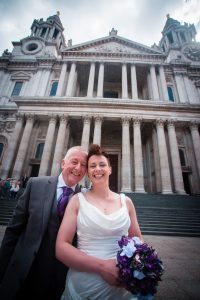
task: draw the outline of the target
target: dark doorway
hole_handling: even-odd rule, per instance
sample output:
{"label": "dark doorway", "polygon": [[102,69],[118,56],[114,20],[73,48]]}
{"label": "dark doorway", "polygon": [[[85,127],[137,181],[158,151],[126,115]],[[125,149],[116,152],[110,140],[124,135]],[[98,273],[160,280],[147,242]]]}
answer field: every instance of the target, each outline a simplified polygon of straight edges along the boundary
{"label": "dark doorway", "polygon": [[115,192],[118,192],[118,155],[116,154],[109,154],[110,163],[112,168],[112,174],[110,175],[109,182],[110,189]]}
{"label": "dark doorway", "polygon": [[190,184],[189,179],[189,174],[186,172],[184,172],[182,173],[183,177],[184,187],[185,191],[187,194],[191,194]]}
{"label": "dark doorway", "polygon": [[118,98],[118,92],[112,91],[105,91],[103,97],[106,98]]}
{"label": "dark doorway", "polygon": [[34,165],[32,165],[32,169],[31,172],[30,177],[37,177],[39,173],[39,171],[40,165],[38,164]]}

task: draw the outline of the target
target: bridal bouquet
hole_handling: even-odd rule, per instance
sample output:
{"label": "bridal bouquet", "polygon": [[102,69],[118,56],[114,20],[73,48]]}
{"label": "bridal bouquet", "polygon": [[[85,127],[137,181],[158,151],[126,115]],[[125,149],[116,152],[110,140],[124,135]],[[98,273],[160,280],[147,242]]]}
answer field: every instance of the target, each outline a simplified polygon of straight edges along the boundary
{"label": "bridal bouquet", "polygon": [[142,243],[138,237],[132,237],[122,236],[121,240],[118,242],[120,249],[117,253],[117,266],[119,269],[119,275],[121,280],[132,294],[136,294],[140,299],[152,299],[157,290],[158,282],[161,281],[161,277],[164,271],[163,265],[156,252],[152,247],[145,243]]}

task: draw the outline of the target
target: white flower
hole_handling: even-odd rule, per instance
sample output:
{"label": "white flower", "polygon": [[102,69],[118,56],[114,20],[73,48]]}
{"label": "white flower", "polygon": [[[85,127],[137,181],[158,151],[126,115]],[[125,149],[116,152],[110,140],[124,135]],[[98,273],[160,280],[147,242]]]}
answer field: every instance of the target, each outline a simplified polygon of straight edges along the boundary
{"label": "white flower", "polygon": [[120,255],[122,256],[126,256],[125,255],[130,258],[131,257],[132,257],[136,250],[135,244],[134,241],[131,240],[126,246],[123,246],[122,251]]}
{"label": "white flower", "polygon": [[133,272],[133,276],[138,279],[140,280],[144,278],[145,277],[146,277],[143,272],[136,270]]}

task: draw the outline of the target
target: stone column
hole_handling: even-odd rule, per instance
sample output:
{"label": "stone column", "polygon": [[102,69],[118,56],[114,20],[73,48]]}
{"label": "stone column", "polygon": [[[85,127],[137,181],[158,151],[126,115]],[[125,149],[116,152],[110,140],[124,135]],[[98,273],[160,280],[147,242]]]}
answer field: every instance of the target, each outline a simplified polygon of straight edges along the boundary
{"label": "stone column", "polygon": [[132,192],[131,187],[131,180],[130,155],[130,140],[129,123],[130,119],[127,117],[123,117],[122,120],[122,185],[121,190],[124,192]]}
{"label": "stone column", "polygon": [[63,158],[64,142],[65,144],[66,130],[67,126],[68,118],[66,115],[62,115],[61,117],[60,115],[60,123],[57,138],[54,155],[51,172],[51,175],[54,176],[58,175],[60,171],[61,161]]}
{"label": "stone column", "polygon": [[157,193],[161,193],[162,191],[161,174],[160,162],[159,157],[158,143],[157,134],[155,127],[154,126],[152,133],[153,152],[154,161],[155,173],[155,185],[156,191]]}
{"label": "stone column", "polygon": [[95,116],[94,118],[95,122],[94,133],[93,140],[93,144],[96,144],[101,145],[101,129],[103,117],[101,116]]}
{"label": "stone column", "polygon": [[196,122],[192,122],[190,125],[190,129],[192,138],[194,151],[196,160],[197,170],[198,168],[199,180],[200,178],[200,138],[198,128],[198,124]]}
{"label": "stone column", "polygon": [[165,194],[171,194],[172,192],[171,181],[170,177],[169,164],[168,158],[167,147],[165,138],[164,127],[164,120],[160,119],[156,120],[157,135],[158,143],[159,156],[160,160],[161,173],[162,193]]}
{"label": "stone column", "polygon": [[52,149],[54,138],[55,129],[56,127],[57,115],[53,115],[51,116],[50,117],[49,124],[46,137],[45,142],[43,153],[42,155],[40,167],[38,176],[46,176],[48,172],[50,161]]}
{"label": "stone column", "polygon": [[30,138],[31,138],[31,134],[34,122],[34,115],[30,115],[32,114],[28,115],[27,115],[26,119],[27,118],[25,127],[22,138],[20,144],[15,162],[15,163],[12,174],[12,178],[19,179],[21,176],[21,174],[24,162],[29,144]]}
{"label": "stone column", "polygon": [[91,116],[84,116],[83,119],[83,129],[82,136],[81,145],[87,152],[89,144],[90,132]]}
{"label": "stone column", "polygon": [[138,95],[137,82],[136,71],[136,67],[133,63],[131,66],[131,85],[132,95],[132,99],[138,99]]}
{"label": "stone column", "polygon": [[95,76],[95,62],[91,62],[89,77],[88,84],[87,97],[93,97],[94,80]]}
{"label": "stone column", "polygon": [[162,91],[163,96],[163,100],[167,102],[169,98],[168,95],[166,80],[164,71],[164,67],[161,65],[159,68],[159,72],[161,81]]}
{"label": "stone column", "polygon": [[68,97],[72,96],[73,87],[75,79],[76,69],[76,64],[77,63],[73,62],[72,63],[69,76],[67,87],[66,94],[67,98]]}
{"label": "stone column", "polygon": [[185,194],[183,179],[179,153],[178,146],[175,129],[174,120],[168,120],[167,126],[168,130],[169,141],[171,156],[172,164],[174,179],[175,192],[179,194]]}
{"label": "stone column", "polygon": [[157,80],[156,76],[155,67],[156,66],[152,65],[150,67],[151,82],[152,86],[153,98],[155,100],[159,100],[159,96],[158,87]]}
{"label": "stone column", "polygon": [[99,73],[98,80],[97,93],[97,97],[103,98],[103,92],[104,76],[104,64],[102,61],[99,66]]}
{"label": "stone column", "polygon": [[63,95],[63,91],[64,87],[65,79],[67,68],[67,64],[65,61],[62,66],[59,80],[58,84],[57,93],[56,91],[56,96],[61,96]]}
{"label": "stone column", "polygon": [[123,63],[122,66],[122,98],[123,98],[127,99],[128,97],[128,89],[127,74],[127,67],[126,63]]}
{"label": "stone column", "polygon": [[134,120],[133,118],[133,131],[134,151],[134,160],[135,180],[135,192],[141,193],[145,193],[144,185],[144,181],[143,162],[142,150],[141,131],[141,121],[143,121],[139,118],[135,118]]}
{"label": "stone column", "polygon": [[22,130],[24,118],[24,116],[20,114],[17,114],[15,128],[9,141],[8,147],[5,152],[4,155],[2,162],[0,177],[5,180],[8,176],[9,172],[11,168],[15,153],[18,142],[20,138],[20,135]]}
{"label": "stone column", "polygon": [[177,89],[180,102],[181,103],[187,103],[188,101],[188,99],[186,91],[185,84],[184,85],[182,74],[178,73],[175,73],[175,80]]}

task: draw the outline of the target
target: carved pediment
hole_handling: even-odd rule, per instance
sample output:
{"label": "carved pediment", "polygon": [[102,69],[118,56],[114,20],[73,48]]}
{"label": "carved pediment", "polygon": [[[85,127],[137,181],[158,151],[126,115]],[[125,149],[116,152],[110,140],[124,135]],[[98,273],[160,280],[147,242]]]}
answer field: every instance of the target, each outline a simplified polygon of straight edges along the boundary
{"label": "carved pediment", "polygon": [[108,42],[108,43],[97,45],[89,48],[83,51],[92,52],[106,52],[123,53],[140,53],[140,51],[131,47],[126,46],[116,42]]}
{"label": "carved pediment", "polygon": [[22,81],[26,80],[30,80],[31,76],[28,72],[20,71],[19,72],[15,72],[11,74],[11,80],[22,80]]}
{"label": "carved pediment", "polygon": [[148,55],[154,54],[152,55],[158,54],[162,55],[164,54],[160,51],[149,47],[121,37],[117,36],[107,36],[107,37],[95,40],[77,45],[71,46],[64,50],[64,52],[72,52],[72,51],[88,53],[115,53],[128,54],[126,53],[133,54],[150,54]]}

